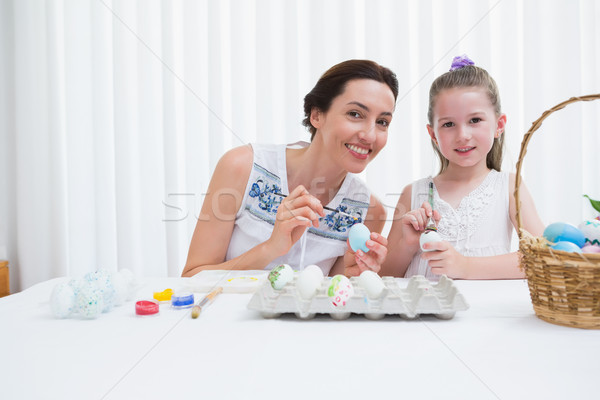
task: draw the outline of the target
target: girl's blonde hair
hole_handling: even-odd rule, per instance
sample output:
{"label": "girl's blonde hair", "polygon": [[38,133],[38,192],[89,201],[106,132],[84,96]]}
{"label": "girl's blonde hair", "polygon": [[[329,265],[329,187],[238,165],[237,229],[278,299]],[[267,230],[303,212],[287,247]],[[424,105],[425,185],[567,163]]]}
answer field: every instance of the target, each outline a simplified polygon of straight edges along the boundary
{"label": "girl's blonde hair", "polygon": [[[429,94],[428,122],[433,128],[433,111],[438,94],[442,91],[446,89],[469,87],[477,87],[485,89],[492,104],[497,118],[501,115],[501,103],[498,88],[494,80],[485,69],[472,65],[466,66],[452,70],[440,76],[432,83]],[[488,168],[500,171],[504,152],[504,133],[495,138],[492,148],[487,155],[486,162]],[[439,173],[442,173],[448,166],[449,162],[447,158],[443,156],[438,146],[432,138],[432,146],[439,159],[441,164]]]}

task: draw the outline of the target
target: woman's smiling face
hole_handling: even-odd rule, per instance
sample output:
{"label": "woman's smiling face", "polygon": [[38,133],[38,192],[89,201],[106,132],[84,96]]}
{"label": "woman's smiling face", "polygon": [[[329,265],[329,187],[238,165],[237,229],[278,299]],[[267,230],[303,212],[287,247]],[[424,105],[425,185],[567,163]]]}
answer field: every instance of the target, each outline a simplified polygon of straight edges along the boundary
{"label": "woman's smiling face", "polygon": [[348,172],[357,173],[362,172],[366,166],[379,152],[386,145],[389,124],[391,123],[395,102],[394,96],[390,88],[384,83],[369,79],[358,79],[347,82],[344,91],[333,100],[328,111],[324,112],[314,109],[311,114],[311,122],[317,130],[317,135],[321,135],[321,139],[330,155]]}

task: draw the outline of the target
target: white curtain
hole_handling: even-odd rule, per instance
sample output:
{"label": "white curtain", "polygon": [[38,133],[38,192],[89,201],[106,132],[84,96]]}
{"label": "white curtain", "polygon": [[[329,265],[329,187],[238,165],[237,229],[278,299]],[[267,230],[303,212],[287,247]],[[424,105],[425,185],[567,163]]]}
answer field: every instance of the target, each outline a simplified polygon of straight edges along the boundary
{"label": "white curtain", "polygon": [[[303,98],[324,70],[347,58],[370,58],[396,71],[400,82],[400,93],[386,148],[362,176],[388,206],[394,206],[403,187],[414,179],[435,173],[438,168],[425,131],[428,89],[433,79],[448,69],[453,56],[466,53],[494,76],[500,87],[504,112],[508,115],[507,146],[504,168],[514,172],[522,136],[543,111],[572,96],[600,92],[600,2],[596,0],[431,0],[206,0],[196,1],[62,0],[1,0],[0,5],[0,259],[9,259],[13,292],[54,277],[79,275],[99,268],[128,268],[141,276],[178,276],[184,266],[189,242],[214,165],[227,149],[249,142],[292,142],[310,137],[301,125]],[[581,194],[600,198],[599,149],[600,106],[595,103],[573,105],[549,118],[530,143],[523,174],[545,223],[560,221],[576,223],[595,214]]]}

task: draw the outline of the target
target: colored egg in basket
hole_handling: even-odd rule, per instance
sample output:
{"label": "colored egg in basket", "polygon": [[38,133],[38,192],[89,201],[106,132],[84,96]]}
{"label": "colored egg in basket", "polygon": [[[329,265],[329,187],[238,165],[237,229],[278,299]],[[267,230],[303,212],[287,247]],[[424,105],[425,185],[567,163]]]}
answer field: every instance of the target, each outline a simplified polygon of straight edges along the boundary
{"label": "colored egg in basket", "polygon": [[568,241],[559,241],[550,246],[552,249],[570,252],[574,252],[581,253],[582,249],[580,247],[573,243]]}
{"label": "colored egg in basket", "polygon": [[578,228],[571,224],[560,222],[548,225],[545,229],[543,235],[548,241],[555,243],[562,241],[570,242],[576,244],[580,249],[585,243],[585,236]]}
{"label": "colored egg in basket", "polygon": [[583,234],[585,238],[585,242],[594,245],[600,245],[600,221],[596,219],[586,220],[579,224],[578,228]]}

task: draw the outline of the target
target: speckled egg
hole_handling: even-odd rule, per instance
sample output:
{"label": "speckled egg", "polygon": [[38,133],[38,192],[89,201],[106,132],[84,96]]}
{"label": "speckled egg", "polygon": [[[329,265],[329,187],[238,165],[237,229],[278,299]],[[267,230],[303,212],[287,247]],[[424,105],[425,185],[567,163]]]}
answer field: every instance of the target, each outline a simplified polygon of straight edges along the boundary
{"label": "speckled egg", "polygon": [[89,273],[84,276],[84,280],[95,286],[101,292],[103,299],[102,300],[103,307],[102,312],[108,312],[114,307],[116,298],[116,291],[112,281],[112,277],[110,272],[105,269],[100,269],[96,271]]}
{"label": "speckled egg", "polygon": [[76,295],[75,302],[75,310],[82,318],[91,319],[96,318],[102,311],[104,307],[102,293],[95,285],[88,283],[82,286]]}
{"label": "speckled egg", "polygon": [[371,232],[369,230],[365,225],[361,223],[357,223],[352,226],[349,231],[349,243],[351,248],[355,252],[359,249],[366,253],[370,250],[366,245],[366,241],[370,239]]}
{"label": "speckled egg", "polygon": [[335,275],[331,280],[328,287],[326,292],[332,303],[335,307],[345,306],[350,297],[354,294],[354,290],[352,285],[350,281],[346,276],[342,275]]}
{"label": "speckled egg", "polygon": [[294,273],[292,268],[287,264],[282,264],[272,269],[268,275],[268,279],[273,289],[277,290],[281,290],[286,284],[292,281],[294,277]]}
{"label": "speckled egg", "polygon": [[54,316],[58,318],[66,318],[70,316],[73,312],[75,303],[75,292],[69,282],[65,282],[59,284],[55,286],[52,292],[50,299],[50,305]]}

